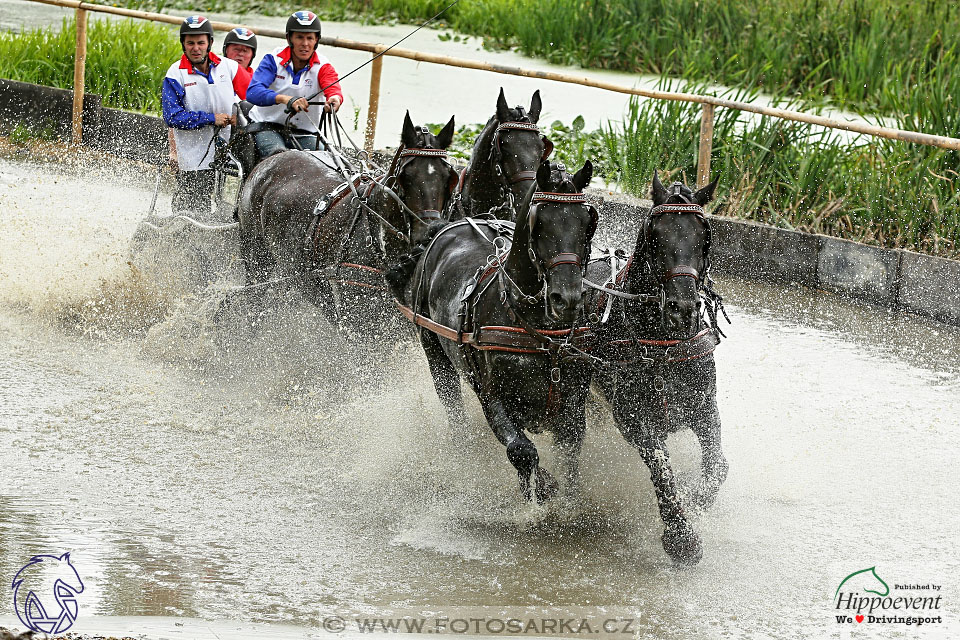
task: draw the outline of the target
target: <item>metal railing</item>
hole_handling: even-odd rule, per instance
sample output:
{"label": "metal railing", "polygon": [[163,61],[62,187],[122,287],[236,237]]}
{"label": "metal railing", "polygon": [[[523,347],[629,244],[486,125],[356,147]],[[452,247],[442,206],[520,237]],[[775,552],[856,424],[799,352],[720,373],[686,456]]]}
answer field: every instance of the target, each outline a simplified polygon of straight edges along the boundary
{"label": "metal railing", "polygon": [[[383,59],[389,56],[443,65],[580,85],[646,98],[697,103],[703,105],[697,171],[697,185],[704,186],[709,180],[714,124],[714,111],[717,106],[771,117],[884,138],[960,151],[960,139],[855,122],[848,122],[817,115],[695,94],[635,88],[566,73],[526,69],[399,48],[394,48],[374,60],[372,66],[364,146],[372,151],[377,122]],[[86,49],[87,11],[179,25],[184,18],[177,16],[88,3],[77,0],[27,0],[76,10],[77,36],[74,82],[73,141],[78,145],[82,135],[82,111]],[[327,46],[370,52],[375,55],[385,50],[386,45],[337,38],[321,37],[320,43]],[[247,25],[211,21],[214,29],[225,31],[241,26],[251,28],[259,35],[284,38],[283,30],[251,27]]]}

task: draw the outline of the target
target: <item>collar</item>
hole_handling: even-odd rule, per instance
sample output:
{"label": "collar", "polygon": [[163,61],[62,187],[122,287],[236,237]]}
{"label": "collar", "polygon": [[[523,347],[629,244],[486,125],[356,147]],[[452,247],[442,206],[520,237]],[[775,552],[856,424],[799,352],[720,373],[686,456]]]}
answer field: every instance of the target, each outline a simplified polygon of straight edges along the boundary
{"label": "collar", "polygon": [[[286,67],[290,62],[292,58],[292,54],[290,46],[286,46],[280,53],[276,54],[280,60],[282,66]],[[318,54],[314,51],[305,68],[308,68],[314,64],[319,62]]]}
{"label": "collar", "polygon": [[[182,54],[179,68],[188,70],[188,73],[192,74],[197,73],[194,66],[186,55]],[[211,51],[208,56],[211,65],[215,66],[220,64],[221,60],[216,54]]]}

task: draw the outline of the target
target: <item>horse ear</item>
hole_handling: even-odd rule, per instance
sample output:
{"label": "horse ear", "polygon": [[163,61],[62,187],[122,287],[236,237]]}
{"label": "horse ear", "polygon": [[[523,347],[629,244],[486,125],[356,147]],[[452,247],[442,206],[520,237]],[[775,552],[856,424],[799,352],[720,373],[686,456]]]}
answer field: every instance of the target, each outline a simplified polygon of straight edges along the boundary
{"label": "horse ear", "polygon": [[712,182],[694,193],[693,197],[696,203],[700,205],[701,207],[705,205],[713,199],[714,194],[719,178],[717,178]]}
{"label": "horse ear", "polygon": [[436,137],[438,147],[441,149],[447,149],[452,142],[455,131],[455,117],[454,115]]}
{"label": "horse ear", "polygon": [[589,185],[593,175],[593,166],[590,160],[587,160],[580,171],[575,174],[573,180],[574,184],[580,193],[582,192],[587,185]]}
{"label": "horse ear", "polygon": [[533,95],[528,113],[532,123],[537,123],[542,109],[542,104],[539,90],[536,90]]}
{"label": "horse ear", "polygon": [[657,171],[655,169],[652,186],[652,199],[655,206],[662,204],[666,201],[669,195],[666,189],[660,181]]}
{"label": "horse ear", "polygon": [[551,169],[550,163],[547,161],[543,161],[540,165],[538,169],[536,178],[538,187],[541,192],[549,188],[549,184]]}
{"label": "horse ear", "polygon": [[503,88],[501,87],[497,103],[497,118],[500,123],[509,122],[511,118],[509,106],[507,104],[505,97]]}
{"label": "horse ear", "polygon": [[415,148],[419,147],[419,141],[417,133],[410,117],[409,111],[407,111],[405,117],[401,137],[401,141],[404,146],[408,148]]}

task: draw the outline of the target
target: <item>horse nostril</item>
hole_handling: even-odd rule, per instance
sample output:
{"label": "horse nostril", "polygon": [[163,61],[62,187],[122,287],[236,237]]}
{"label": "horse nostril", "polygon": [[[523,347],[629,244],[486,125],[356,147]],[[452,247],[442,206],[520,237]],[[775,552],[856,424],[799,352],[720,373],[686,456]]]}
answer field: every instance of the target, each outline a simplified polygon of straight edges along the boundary
{"label": "horse nostril", "polygon": [[563,310],[568,306],[565,297],[561,294],[557,292],[552,292],[549,296],[551,307],[557,310]]}

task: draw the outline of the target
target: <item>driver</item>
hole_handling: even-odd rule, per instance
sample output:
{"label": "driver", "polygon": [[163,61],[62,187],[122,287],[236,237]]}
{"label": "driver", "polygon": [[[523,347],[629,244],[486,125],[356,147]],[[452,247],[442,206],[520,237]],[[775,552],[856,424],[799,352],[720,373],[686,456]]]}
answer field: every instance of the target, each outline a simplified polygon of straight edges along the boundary
{"label": "driver", "polygon": [[250,28],[238,27],[227,32],[223,42],[223,56],[237,62],[239,66],[239,71],[243,77],[243,88],[244,92],[240,97],[244,97],[253,73],[251,65],[256,54],[258,44],[255,33]]}
{"label": "driver", "polygon": [[172,203],[173,213],[178,214],[190,210],[209,214],[215,177],[211,164],[215,157],[214,139],[218,134],[225,143],[229,138],[230,126],[235,121],[230,111],[244,93],[236,61],[218,58],[211,50],[214,38],[212,25],[204,16],[195,15],[185,19],[180,28],[180,41],[184,52],[181,60],[172,64],[168,70],[161,89],[163,117],[166,124],[173,129],[177,169],[176,174],[177,184]]}
{"label": "driver", "polygon": [[254,135],[258,153],[262,158],[292,147],[292,141],[285,139],[281,132],[287,117],[287,106],[297,113],[290,121],[301,148],[315,150],[317,141],[315,134],[319,131],[320,107],[307,102],[321,100],[320,91],[327,101],[324,110],[338,110],[344,100],[337,72],[326,58],[317,54],[321,28],[319,18],[310,11],[297,11],[288,18],[285,29],[288,46],[276,50],[264,57],[254,74],[247,91],[246,99],[257,106],[249,112],[253,123],[247,130]]}

